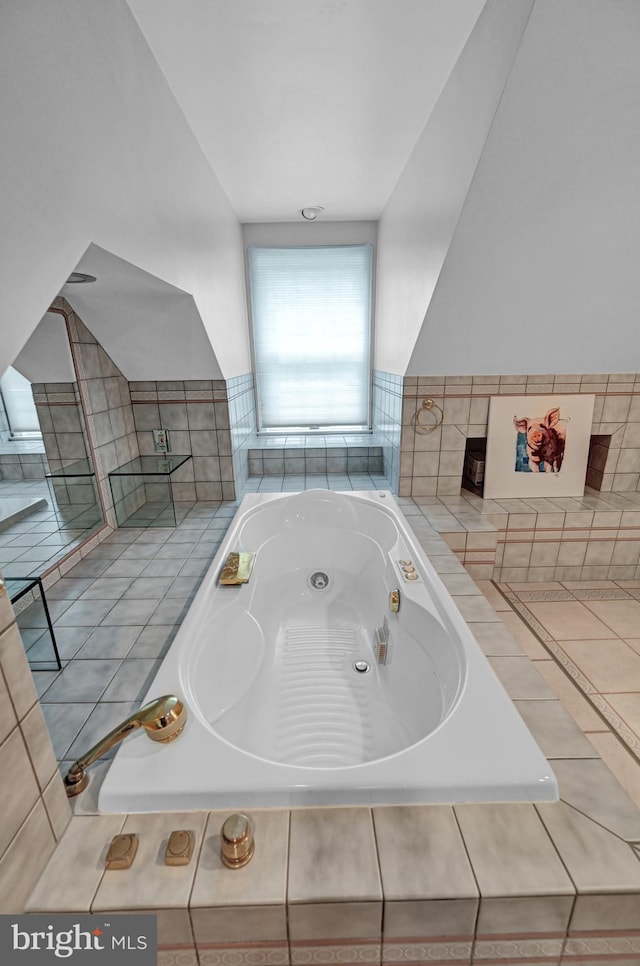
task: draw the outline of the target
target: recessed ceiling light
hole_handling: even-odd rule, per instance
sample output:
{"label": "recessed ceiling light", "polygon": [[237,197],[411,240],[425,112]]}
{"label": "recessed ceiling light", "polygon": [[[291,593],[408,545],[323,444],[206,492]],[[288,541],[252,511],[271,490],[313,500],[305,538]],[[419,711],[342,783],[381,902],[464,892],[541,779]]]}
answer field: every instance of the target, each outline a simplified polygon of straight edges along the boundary
{"label": "recessed ceiling light", "polygon": [[309,221],[313,221],[317,219],[322,212],[324,211],[324,207],[320,206],[309,206],[301,209],[301,214],[304,219]]}
{"label": "recessed ceiling light", "polygon": [[72,272],[68,278],[65,284],[82,284],[91,283],[96,281],[96,277],[88,274],[76,272]]}

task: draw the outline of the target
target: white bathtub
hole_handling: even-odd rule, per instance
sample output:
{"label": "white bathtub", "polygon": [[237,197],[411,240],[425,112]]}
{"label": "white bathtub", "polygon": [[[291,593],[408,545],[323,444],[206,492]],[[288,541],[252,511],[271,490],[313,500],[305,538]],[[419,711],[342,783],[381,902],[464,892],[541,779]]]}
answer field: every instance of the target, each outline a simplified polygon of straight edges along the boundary
{"label": "white bathtub", "polygon": [[[139,734],[122,744],[104,781],[98,801],[101,811],[158,811],[236,807],[499,801],[550,801],[558,798],[555,777],[388,492],[376,491],[348,494],[313,489],[299,494],[256,494],[245,497],[148,693],[147,699],[174,692],[186,702],[190,713],[182,736],[165,747]],[[218,586],[217,579],[228,552],[241,550],[256,552],[251,582],[239,587]],[[373,646],[375,631],[386,619],[390,630],[386,665],[376,663]],[[389,593],[399,587],[401,598],[399,613],[390,613]],[[408,581],[402,569],[410,560],[418,578]],[[357,661],[370,665],[366,673],[355,669]]]}

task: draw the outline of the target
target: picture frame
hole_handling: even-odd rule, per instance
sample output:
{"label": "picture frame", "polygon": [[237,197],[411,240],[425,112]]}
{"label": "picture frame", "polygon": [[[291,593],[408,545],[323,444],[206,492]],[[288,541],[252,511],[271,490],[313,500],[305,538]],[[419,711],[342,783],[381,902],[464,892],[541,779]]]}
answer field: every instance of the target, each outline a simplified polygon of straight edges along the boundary
{"label": "picture frame", "polygon": [[595,398],[594,394],[550,394],[546,395],[497,396],[490,398],[485,475],[483,495],[485,499],[540,497],[581,497],[584,493]]}

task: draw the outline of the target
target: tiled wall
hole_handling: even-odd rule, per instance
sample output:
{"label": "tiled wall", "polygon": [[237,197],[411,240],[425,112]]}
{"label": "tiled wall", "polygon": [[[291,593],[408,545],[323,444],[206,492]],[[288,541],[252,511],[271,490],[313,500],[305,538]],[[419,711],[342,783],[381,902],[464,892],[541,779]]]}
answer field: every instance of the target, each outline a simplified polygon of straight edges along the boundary
{"label": "tiled wall", "polygon": [[[67,383],[33,383],[32,389],[49,470],[54,471],[88,457],[89,449],[77,382]],[[93,483],[89,480],[74,478],[68,481],[56,480],[53,485],[58,506],[73,504],[91,505],[96,499]]]}
{"label": "tiled wall", "polygon": [[379,370],[374,370],[373,375],[372,424],[376,440],[381,440],[383,447],[383,471],[394,493],[398,492],[400,477],[401,437],[401,426],[403,391],[403,377]]}
{"label": "tiled wall", "polygon": [[152,430],[163,428],[169,432],[172,453],[178,455],[191,455],[192,459],[172,475],[172,488],[175,501],[182,501],[234,499],[233,466],[226,384],[223,380],[192,380],[188,381],[146,381],[129,383],[138,448],[141,455],[153,455],[155,451]]}
{"label": "tiled wall", "polygon": [[[590,475],[591,485],[600,481],[602,491],[637,491],[640,485],[640,374],[564,374],[560,375],[464,376],[409,376],[404,378],[400,481],[399,494],[405,496],[439,496],[459,494],[466,441],[468,437],[486,437],[490,397],[496,395],[591,393],[596,395],[592,434],[611,437],[609,448],[598,454],[597,474]],[[431,397],[443,410],[442,425],[427,434],[416,433],[411,422],[423,399]],[[426,426],[437,410],[433,409],[421,417]]]}
{"label": "tiled wall", "polygon": [[9,423],[2,396],[0,392],[0,480],[12,481],[44,479],[48,466],[43,444],[40,440],[21,441],[17,442],[11,440]]}
{"label": "tiled wall", "polygon": [[53,852],[69,821],[71,814],[53,750],[34,686],[21,638],[5,588],[0,579],[0,772],[2,779],[0,795],[0,909],[4,914],[20,911]]}
{"label": "tiled wall", "polygon": [[[639,820],[618,790],[604,815],[588,804],[587,814],[566,804],[491,804],[250,810],[255,826],[255,856],[243,870],[226,870],[219,858],[219,833],[228,811],[130,815],[77,816],[26,906],[28,912],[157,912],[159,966],[333,966],[337,963],[397,964],[454,962],[461,966],[483,963],[533,964],[636,963],[640,950],[640,870],[634,851],[619,834],[636,834]],[[196,839],[195,858],[186,868],[157,867],[172,829],[191,828]],[[131,870],[104,872],[104,858],[111,837],[122,832],[139,834],[140,846]],[[600,762],[593,759],[573,760],[583,778],[601,778],[608,791],[615,789]],[[163,907],[158,882],[171,894],[171,908]],[[622,809],[612,831],[611,815],[622,801]]]}
{"label": "tiled wall", "polygon": [[138,455],[138,449],[128,384],[120,370],[69,305],[65,302],[65,311],[71,351],[78,380],[78,388],[86,420],[86,426],[96,478],[106,520],[111,527],[116,525],[112,496],[108,478],[108,472]]}
{"label": "tiled wall", "polygon": [[227,387],[233,470],[236,489],[236,493],[241,493],[248,479],[249,471],[248,449],[250,440],[257,428],[253,373],[249,373],[227,380]]}
{"label": "tiled wall", "polygon": [[87,458],[88,446],[78,386],[75,382],[67,383],[32,383],[33,395],[50,471],[55,471],[76,461]]}
{"label": "tiled wall", "polygon": [[37,452],[32,453],[22,452],[11,452],[7,453],[0,453],[0,480],[10,481],[23,480],[35,480],[44,479],[48,468],[45,454]]}
{"label": "tiled wall", "polygon": [[0,392],[0,444],[8,441],[10,432],[9,424],[2,396]]}

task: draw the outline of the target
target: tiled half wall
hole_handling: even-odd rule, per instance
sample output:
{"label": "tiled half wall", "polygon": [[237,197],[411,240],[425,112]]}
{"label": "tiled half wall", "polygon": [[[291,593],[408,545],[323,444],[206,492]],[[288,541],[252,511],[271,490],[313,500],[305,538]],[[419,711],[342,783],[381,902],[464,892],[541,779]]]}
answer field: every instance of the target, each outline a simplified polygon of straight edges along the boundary
{"label": "tiled half wall", "polygon": [[[430,519],[473,576],[505,580],[600,579],[636,579],[640,572],[640,504],[637,498],[640,487],[640,374],[566,374],[518,376],[417,376],[404,378],[403,389],[400,494],[435,503],[426,509]],[[486,438],[490,399],[495,395],[552,394],[592,393],[596,396],[592,429],[592,456],[585,483],[593,489],[585,500],[512,500],[486,501],[460,490],[467,438]],[[414,416],[428,397],[442,409],[442,423],[424,435],[415,431]],[[421,420],[427,425],[439,412],[435,408]],[[454,515],[456,519],[450,530],[444,518]]]}
{"label": "tiled half wall", "polygon": [[[482,376],[406,376],[403,381],[402,432],[399,495],[416,497],[457,495],[460,491],[466,439],[486,437],[490,397],[500,395],[527,395],[592,393],[596,396],[592,430],[592,436],[610,437],[608,448],[600,445],[595,470],[602,475],[598,478],[594,475],[590,482],[604,492],[638,491],[640,484],[640,374],[589,374]],[[431,398],[443,411],[442,424],[428,434],[416,433],[412,424],[413,417],[425,398]]]}
{"label": "tiled half wall", "polygon": [[253,374],[250,372],[239,376],[228,379],[226,384],[227,390],[233,473],[237,493],[241,493],[247,481],[249,474],[249,465],[248,452],[251,439],[256,432],[257,424]]}
{"label": "tiled half wall", "polygon": [[383,452],[383,472],[393,492],[398,493],[400,478],[401,434],[401,423],[403,396],[403,380],[401,376],[379,370],[374,370],[372,388],[372,426],[375,437],[382,442]]}

